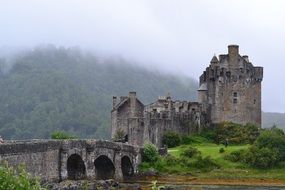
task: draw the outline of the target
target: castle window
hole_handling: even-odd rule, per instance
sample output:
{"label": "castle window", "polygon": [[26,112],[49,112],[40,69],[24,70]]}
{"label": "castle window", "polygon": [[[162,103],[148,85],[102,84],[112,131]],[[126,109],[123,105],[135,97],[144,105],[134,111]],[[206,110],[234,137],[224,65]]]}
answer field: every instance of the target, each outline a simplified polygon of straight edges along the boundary
{"label": "castle window", "polygon": [[244,72],[243,68],[240,68],[240,72],[243,73]]}
{"label": "castle window", "polygon": [[233,95],[235,97],[237,97],[237,92],[234,92]]}
{"label": "castle window", "polygon": [[227,77],[230,77],[231,76],[231,72],[229,71],[227,71],[226,74]]}
{"label": "castle window", "polygon": [[235,97],[233,100],[234,105],[235,104],[237,104],[237,99]]}
{"label": "castle window", "polygon": [[256,99],[254,99],[254,104],[256,104]]}

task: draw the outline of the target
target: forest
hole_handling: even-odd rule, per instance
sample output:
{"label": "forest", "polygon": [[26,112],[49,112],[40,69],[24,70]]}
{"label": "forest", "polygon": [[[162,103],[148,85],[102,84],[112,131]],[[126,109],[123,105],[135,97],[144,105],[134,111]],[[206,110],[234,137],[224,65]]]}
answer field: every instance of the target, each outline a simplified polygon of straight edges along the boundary
{"label": "forest", "polygon": [[6,139],[21,139],[50,138],[53,131],[64,131],[82,138],[96,138],[109,139],[110,135],[111,123],[110,114],[112,102],[112,96],[119,96],[128,95],[128,91],[136,91],[139,98],[146,104],[155,101],[158,96],[170,93],[174,99],[191,100],[196,100],[197,81],[187,77],[178,77],[173,75],[151,70],[138,66],[134,63],[119,57],[107,57],[97,56],[91,53],[87,53],[77,48],[65,48],[49,45],[38,47],[32,50],[23,51],[13,56],[0,58],[0,135]]}

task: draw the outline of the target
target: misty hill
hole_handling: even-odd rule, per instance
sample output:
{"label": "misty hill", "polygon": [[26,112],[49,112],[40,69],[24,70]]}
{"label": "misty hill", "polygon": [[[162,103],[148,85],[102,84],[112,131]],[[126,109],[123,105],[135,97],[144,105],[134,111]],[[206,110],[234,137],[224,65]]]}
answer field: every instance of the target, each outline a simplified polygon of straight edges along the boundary
{"label": "misty hill", "polygon": [[196,96],[197,82],[190,78],[183,77],[179,78],[172,75],[155,72],[130,64],[122,59],[116,58],[103,58],[84,53],[76,49],[57,48],[51,46],[38,48],[32,51],[29,51],[11,59],[0,59],[0,87],[1,91],[0,96],[0,134],[6,139],[49,138],[52,131],[59,130],[64,130],[80,136],[82,138],[110,138],[110,113],[113,95],[127,95],[129,91],[137,91],[138,97],[145,103],[149,103],[155,100],[158,95],[164,95],[169,92],[174,99],[189,100],[195,100]]}
{"label": "misty hill", "polygon": [[284,129],[285,131],[285,113],[275,113],[267,112],[263,112],[262,115],[262,127],[265,128],[272,127],[274,125],[279,126],[277,127]]}

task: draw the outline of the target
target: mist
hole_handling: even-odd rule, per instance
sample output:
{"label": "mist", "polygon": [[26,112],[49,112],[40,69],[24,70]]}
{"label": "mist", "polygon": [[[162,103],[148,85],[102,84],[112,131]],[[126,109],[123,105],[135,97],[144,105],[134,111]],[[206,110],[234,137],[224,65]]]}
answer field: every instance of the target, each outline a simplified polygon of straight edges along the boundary
{"label": "mist", "polygon": [[0,1],[0,22],[1,26],[0,37],[0,55],[10,55],[14,52],[7,49],[14,49],[21,50],[27,48],[32,48],[40,44],[52,44],[67,47],[77,46],[86,51],[90,51],[102,55],[118,55],[143,66],[179,75],[186,75],[198,80],[199,76],[208,65],[213,55],[227,53],[227,44],[238,44],[240,48],[240,55],[247,54],[254,66],[264,66],[264,75],[262,95],[263,103],[262,107],[263,111],[278,112],[285,112],[285,101],[283,97],[285,90],[283,86],[284,59],[285,27],[284,23],[285,15],[284,9],[285,5],[284,1],[278,0],[229,1],[225,0],[200,0],[194,1],[180,0],[176,1],[166,0],[153,1],[149,0],[140,1],[124,0],[118,1],[106,0],[102,1],[96,0],[92,1],[86,0],[45,0],[41,1],[35,0],[20,1],[16,0]]}

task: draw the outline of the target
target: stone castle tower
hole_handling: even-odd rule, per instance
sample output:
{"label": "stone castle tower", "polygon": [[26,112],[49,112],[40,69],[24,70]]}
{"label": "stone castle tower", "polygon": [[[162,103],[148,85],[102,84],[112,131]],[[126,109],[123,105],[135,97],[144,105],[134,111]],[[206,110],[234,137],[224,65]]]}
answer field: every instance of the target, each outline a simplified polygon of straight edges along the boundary
{"label": "stone castle tower", "polygon": [[218,59],[215,55],[212,59],[209,65],[200,77],[199,83],[200,87],[198,91],[198,100],[207,111],[211,119],[211,123],[219,123],[225,121],[229,121],[241,124],[251,123],[261,127],[261,82],[263,78],[263,67],[254,67],[246,55],[242,56],[239,53],[239,46],[235,45],[228,45],[228,54],[220,55]]}
{"label": "stone castle tower", "polygon": [[172,100],[170,96],[165,96],[159,97],[157,101],[145,106],[137,97],[135,92],[130,92],[128,96],[122,96],[119,101],[113,96],[113,108],[111,112],[112,122],[112,139],[119,130],[124,132],[126,138],[124,140],[131,144],[141,146],[146,142],[150,142],[159,147],[163,146],[162,139],[163,135],[169,131],[181,134],[199,133],[203,127],[213,126],[224,121],[228,121],[240,124],[252,123],[261,128],[261,84],[263,77],[263,67],[254,67],[246,55],[242,56],[239,53],[239,47],[236,45],[228,45],[228,54],[213,57],[209,65],[200,77],[199,82],[200,86],[198,90],[198,102]]}

